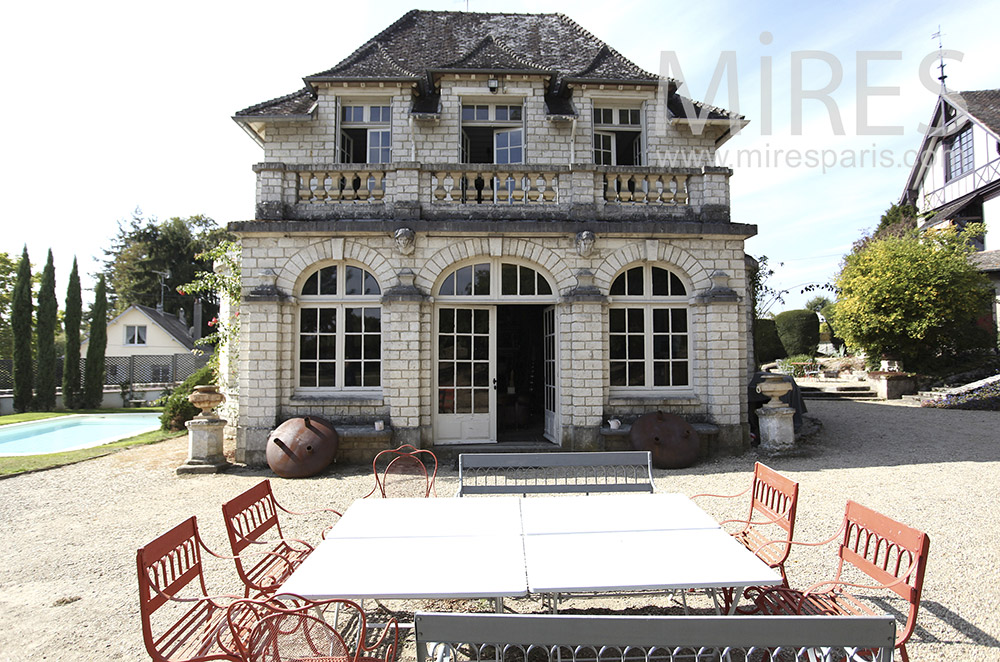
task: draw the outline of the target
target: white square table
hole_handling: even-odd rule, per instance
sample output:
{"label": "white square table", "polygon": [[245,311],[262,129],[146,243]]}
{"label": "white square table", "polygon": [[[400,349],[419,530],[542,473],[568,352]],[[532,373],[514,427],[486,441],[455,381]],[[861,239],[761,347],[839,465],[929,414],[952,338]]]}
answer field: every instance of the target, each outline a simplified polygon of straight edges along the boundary
{"label": "white square table", "polygon": [[309,598],[400,599],[497,598],[534,594],[552,595],[582,593],[780,585],[781,576],[735,540],[687,497],[677,494],[415,499],[366,499],[355,501],[325,539],[284,584],[281,591]]}

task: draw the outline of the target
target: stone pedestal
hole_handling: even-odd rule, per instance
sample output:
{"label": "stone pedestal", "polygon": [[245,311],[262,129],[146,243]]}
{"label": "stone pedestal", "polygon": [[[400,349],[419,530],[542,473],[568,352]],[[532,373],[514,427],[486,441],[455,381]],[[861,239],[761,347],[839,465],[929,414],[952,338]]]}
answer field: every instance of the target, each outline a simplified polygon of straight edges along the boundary
{"label": "stone pedestal", "polygon": [[795,409],[788,407],[770,407],[764,406],[757,411],[760,435],[760,450],[766,453],[773,453],[792,449],[794,445],[794,425],[793,420]]}
{"label": "stone pedestal", "polygon": [[230,465],[224,456],[223,448],[224,431],[227,421],[216,417],[206,418],[199,416],[187,422],[189,442],[189,453],[185,464],[177,468],[177,474],[198,473],[216,473],[224,470]]}

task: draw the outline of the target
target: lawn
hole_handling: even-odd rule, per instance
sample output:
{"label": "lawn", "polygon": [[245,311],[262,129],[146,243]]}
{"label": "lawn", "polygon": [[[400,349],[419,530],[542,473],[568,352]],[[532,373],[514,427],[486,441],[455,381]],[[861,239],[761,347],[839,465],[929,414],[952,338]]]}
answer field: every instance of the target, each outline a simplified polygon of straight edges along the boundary
{"label": "lawn", "polygon": [[[183,432],[160,430],[154,430],[126,439],[99,446],[76,450],[39,455],[0,457],[0,478],[32,471],[44,470],[114,453],[124,448],[154,443],[187,434]],[[80,413],[154,413],[161,410],[157,408],[131,408],[125,409],[81,410],[69,412],[31,412],[4,416],[0,416],[0,425],[38,420]]]}

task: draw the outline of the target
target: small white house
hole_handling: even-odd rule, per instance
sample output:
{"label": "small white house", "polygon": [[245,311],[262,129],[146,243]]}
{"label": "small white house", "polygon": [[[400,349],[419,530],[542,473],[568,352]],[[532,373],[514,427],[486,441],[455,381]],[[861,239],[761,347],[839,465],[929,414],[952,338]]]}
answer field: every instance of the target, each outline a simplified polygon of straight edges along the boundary
{"label": "small white house", "polygon": [[[195,346],[195,338],[185,320],[181,317],[142,305],[132,305],[111,321],[107,326],[106,367],[106,383],[128,382],[157,383],[175,381],[174,357],[179,354],[190,355]],[[85,356],[89,339],[84,339],[81,348],[81,355]],[[144,357],[138,361],[135,357]]]}

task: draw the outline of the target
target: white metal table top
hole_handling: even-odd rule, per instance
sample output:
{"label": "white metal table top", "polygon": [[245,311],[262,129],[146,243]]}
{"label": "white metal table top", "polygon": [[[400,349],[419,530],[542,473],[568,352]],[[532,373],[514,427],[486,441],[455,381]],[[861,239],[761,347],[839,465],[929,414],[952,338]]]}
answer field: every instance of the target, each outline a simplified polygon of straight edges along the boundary
{"label": "white metal table top", "polygon": [[521,500],[521,516],[524,535],[530,535],[692,529],[719,529],[719,523],[684,495],[674,493],[636,494],[581,495],[538,498],[526,498]]}
{"label": "white metal table top", "polygon": [[781,583],[781,576],[720,528],[664,531],[639,531],[538,535],[524,536],[525,558],[530,593],[614,592],[618,591],[761,586],[773,586]]}
{"label": "white metal table top", "polygon": [[522,531],[519,497],[492,497],[480,499],[436,498],[362,499],[355,501],[327,535],[336,538],[365,537],[388,538],[475,536],[520,536]]}

